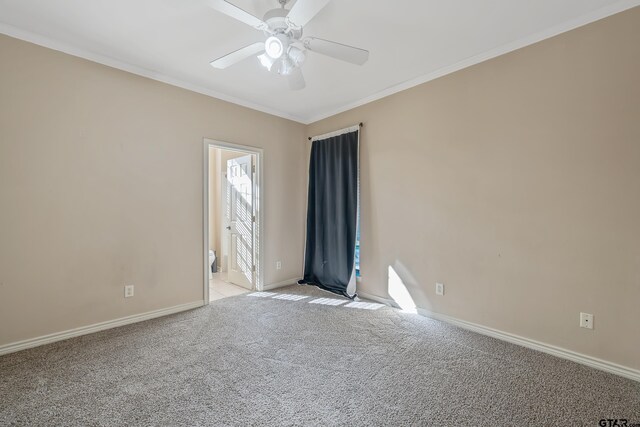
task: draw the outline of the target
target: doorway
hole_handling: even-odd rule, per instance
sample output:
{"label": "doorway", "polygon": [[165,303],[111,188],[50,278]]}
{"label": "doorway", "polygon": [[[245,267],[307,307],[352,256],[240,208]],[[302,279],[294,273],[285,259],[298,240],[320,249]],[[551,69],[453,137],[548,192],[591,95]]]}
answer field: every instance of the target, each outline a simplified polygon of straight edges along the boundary
{"label": "doorway", "polygon": [[238,295],[262,288],[260,262],[261,208],[261,175],[262,149],[205,139],[204,144],[204,182],[204,240],[205,266],[204,295],[207,302]]}

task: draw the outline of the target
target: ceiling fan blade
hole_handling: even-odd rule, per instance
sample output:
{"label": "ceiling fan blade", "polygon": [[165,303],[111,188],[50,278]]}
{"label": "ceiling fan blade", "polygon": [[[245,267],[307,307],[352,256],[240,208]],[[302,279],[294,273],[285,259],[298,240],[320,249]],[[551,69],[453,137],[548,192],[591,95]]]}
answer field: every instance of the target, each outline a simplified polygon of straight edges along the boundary
{"label": "ceiling fan blade", "polygon": [[221,57],[215,60],[210,63],[213,68],[224,69],[241,61],[251,56],[264,52],[264,42],[257,42],[247,46]]}
{"label": "ceiling fan blade", "polygon": [[298,0],[287,15],[287,19],[288,23],[295,27],[303,27],[331,1],[329,0]]}
{"label": "ceiling fan blade", "polygon": [[300,68],[295,68],[288,77],[289,86],[291,90],[300,90],[305,88],[306,84],[304,77]]}
{"label": "ceiling fan blade", "polygon": [[315,52],[348,62],[358,65],[362,65],[369,59],[369,51],[362,49],[334,42],[312,37],[308,37],[303,40],[305,47],[311,51]]}
{"label": "ceiling fan blade", "polygon": [[207,0],[210,7],[235,19],[251,26],[259,30],[268,30],[268,25],[260,19],[254,16],[240,8],[224,0]]}

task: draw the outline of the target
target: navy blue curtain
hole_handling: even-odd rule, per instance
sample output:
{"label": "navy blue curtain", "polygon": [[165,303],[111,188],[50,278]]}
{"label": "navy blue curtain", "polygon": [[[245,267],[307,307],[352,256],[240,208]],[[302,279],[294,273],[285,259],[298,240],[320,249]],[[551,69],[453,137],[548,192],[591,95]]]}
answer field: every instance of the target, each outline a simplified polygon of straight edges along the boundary
{"label": "navy blue curtain", "polygon": [[351,298],[355,298],[355,287],[351,286],[348,293],[349,281],[355,281],[355,252],[357,225],[358,195],[358,172],[359,130],[324,139],[313,141],[310,158],[307,221],[304,278],[298,283],[314,285],[326,290]]}

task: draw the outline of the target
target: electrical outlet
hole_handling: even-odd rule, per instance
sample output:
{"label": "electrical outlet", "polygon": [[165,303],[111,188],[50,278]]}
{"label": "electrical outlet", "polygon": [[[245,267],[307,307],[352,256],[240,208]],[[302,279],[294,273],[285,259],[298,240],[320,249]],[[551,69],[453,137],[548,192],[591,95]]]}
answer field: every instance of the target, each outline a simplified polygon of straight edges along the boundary
{"label": "electrical outlet", "polygon": [[281,269],[282,265],[281,261],[277,261],[276,264],[276,269],[279,270]]}
{"label": "electrical outlet", "polygon": [[580,321],[579,323],[580,327],[588,329],[593,329],[593,324],[594,318],[593,314],[585,313],[580,312]]}
{"label": "electrical outlet", "polygon": [[133,297],[134,295],[134,285],[125,285],[124,288],[124,297],[126,298]]}
{"label": "electrical outlet", "polygon": [[442,283],[436,283],[436,295],[444,295],[444,284]]}

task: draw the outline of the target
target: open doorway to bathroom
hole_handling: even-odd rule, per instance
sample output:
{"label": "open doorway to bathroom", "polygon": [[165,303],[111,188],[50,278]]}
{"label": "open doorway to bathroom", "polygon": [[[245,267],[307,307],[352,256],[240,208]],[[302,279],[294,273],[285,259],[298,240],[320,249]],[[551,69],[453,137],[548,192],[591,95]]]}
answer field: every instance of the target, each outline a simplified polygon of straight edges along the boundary
{"label": "open doorway to bathroom", "polygon": [[261,222],[260,197],[260,184],[262,153],[260,149],[215,141],[205,139],[205,201],[204,205],[205,253],[205,300],[212,301],[261,289],[260,261],[260,226]]}

